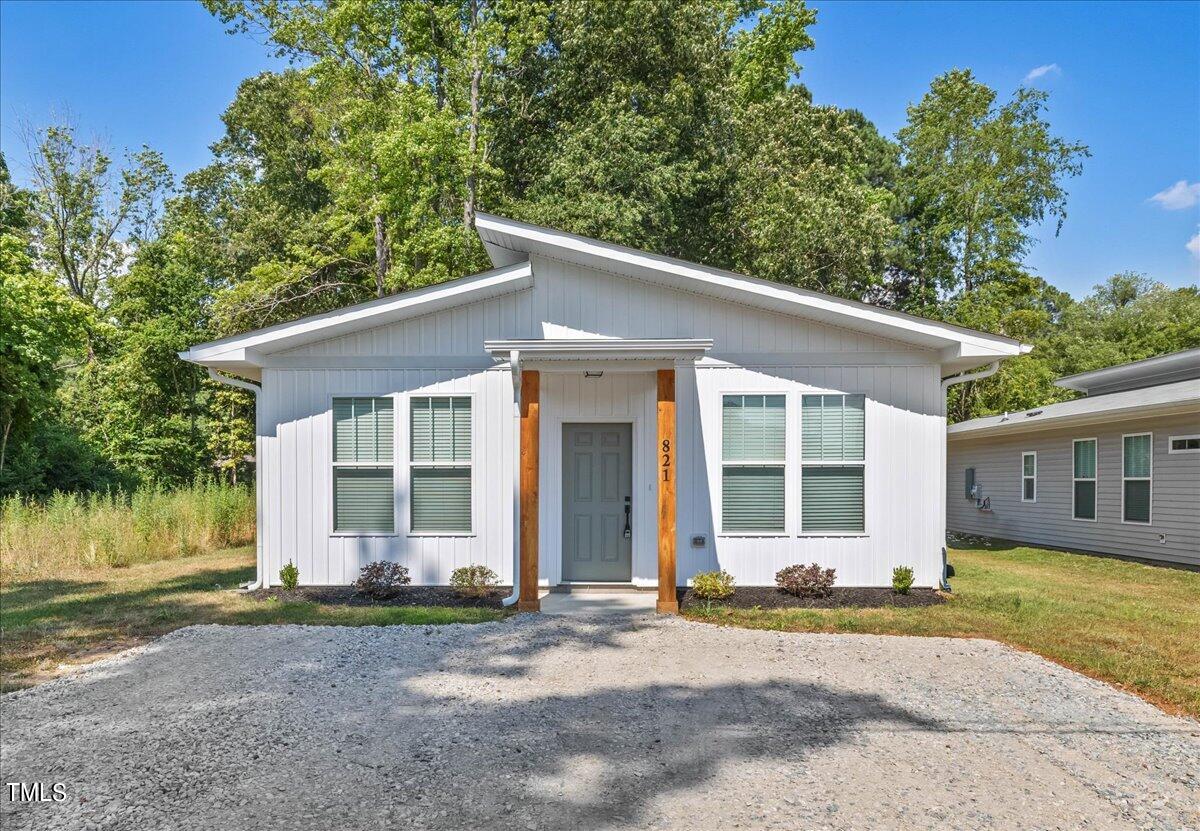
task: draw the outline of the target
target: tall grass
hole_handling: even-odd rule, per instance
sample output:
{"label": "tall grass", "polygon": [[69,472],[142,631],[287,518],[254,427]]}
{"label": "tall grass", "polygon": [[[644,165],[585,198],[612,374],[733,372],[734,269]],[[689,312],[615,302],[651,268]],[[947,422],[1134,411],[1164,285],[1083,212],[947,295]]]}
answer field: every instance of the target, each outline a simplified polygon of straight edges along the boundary
{"label": "tall grass", "polygon": [[36,574],[43,575],[102,567],[120,568],[136,563],[177,557],[250,543],[254,539],[255,508],[253,494],[249,489],[211,482],[200,482],[171,491],[145,487],[132,493],[102,493],[82,494],[56,493],[43,502],[12,495],[0,501],[0,567],[7,578]]}

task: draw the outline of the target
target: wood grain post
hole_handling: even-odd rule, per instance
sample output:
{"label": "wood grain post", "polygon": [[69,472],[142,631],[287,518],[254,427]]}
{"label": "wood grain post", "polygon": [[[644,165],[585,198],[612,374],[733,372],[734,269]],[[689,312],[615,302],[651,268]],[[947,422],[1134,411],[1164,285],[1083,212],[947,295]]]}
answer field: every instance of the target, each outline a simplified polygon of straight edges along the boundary
{"label": "wood grain post", "polygon": [[658,613],[678,614],[676,584],[676,480],[677,476],[675,378],[675,370],[657,370],[657,434],[658,466],[658,597],[656,607]]}
{"label": "wood grain post", "polygon": [[520,589],[517,611],[540,612],[538,579],[539,493],[540,376],[538,371],[525,370],[521,372],[519,501]]}

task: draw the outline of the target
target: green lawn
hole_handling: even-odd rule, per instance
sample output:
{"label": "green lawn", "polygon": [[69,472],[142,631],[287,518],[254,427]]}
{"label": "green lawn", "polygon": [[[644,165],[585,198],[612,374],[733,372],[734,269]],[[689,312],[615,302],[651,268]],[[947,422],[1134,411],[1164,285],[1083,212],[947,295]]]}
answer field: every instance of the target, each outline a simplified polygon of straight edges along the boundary
{"label": "green lawn", "polygon": [[183,626],[206,623],[233,624],[274,624],[278,623],[359,625],[474,623],[498,619],[504,613],[490,609],[423,607],[350,607],[307,602],[258,601],[231,590],[254,577],[254,549],[242,548],[194,556],[137,564],[127,568],[102,568],[78,572],[70,577],[6,580],[0,590],[0,684],[5,690],[27,685],[47,677],[62,662],[76,661],[131,646]]}
{"label": "green lawn", "polygon": [[1014,543],[980,541],[949,553],[958,575],[952,580],[953,593],[945,605],[924,608],[844,610],[750,610],[714,609],[713,615],[691,614],[693,618],[731,625],[778,630],[990,638],[1036,653],[1075,670],[1129,690],[1167,709],[1200,717],[1200,573],[1021,546]]}

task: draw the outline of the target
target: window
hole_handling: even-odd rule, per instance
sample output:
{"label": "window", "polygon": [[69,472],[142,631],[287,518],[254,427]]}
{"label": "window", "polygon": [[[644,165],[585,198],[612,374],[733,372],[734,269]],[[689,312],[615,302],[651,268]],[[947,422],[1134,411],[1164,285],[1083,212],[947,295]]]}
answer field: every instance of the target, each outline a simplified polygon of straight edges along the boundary
{"label": "window", "polygon": [[466,396],[432,396],[410,398],[411,436],[410,494],[411,498],[411,530],[415,533],[450,534],[470,533],[472,529],[472,422],[471,399]]}
{"label": "window", "polygon": [[1171,436],[1169,442],[1169,448],[1168,452],[1172,454],[1181,453],[1200,453],[1200,435],[1189,435],[1187,436]]}
{"label": "window", "polygon": [[1094,521],[1096,517],[1097,443],[1097,439],[1080,439],[1073,442],[1073,519]]}
{"label": "window", "polygon": [[722,412],[722,531],[728,533],[782,533],[785,529],[785,496],[786,400],[784,395],[724,395]]}
{"label": "window", "polygon": [[1124,522],[1137,523],[1151,523],[1152,434],[1127,435],[1123,437],[1123,482],[1122,517]]}
{"label": "window", "polygon": [[865,529],[864,494],[865,424],[865,397],[861,395],[840,395],[804,395],[802,402],[802,443],[801,524],[803,533],[862,533]]}
{"label": "window", "polygon": [[1037,458],[1036,452],[1023,452],[1022,457],[1022,494],[1021,498],[1023,502],[1036,502],[1036,480]]}
{"label": "window", "polygon": [[334,531],[344,533],[394,533],[393,424],[393,400],[388,397],[333,398],[333,430]]}

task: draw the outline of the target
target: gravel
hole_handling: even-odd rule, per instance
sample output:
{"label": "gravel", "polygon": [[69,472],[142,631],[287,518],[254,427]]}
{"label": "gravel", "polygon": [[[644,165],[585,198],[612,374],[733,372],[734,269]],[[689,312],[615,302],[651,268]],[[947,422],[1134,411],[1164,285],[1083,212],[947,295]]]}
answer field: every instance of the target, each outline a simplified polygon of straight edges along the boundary
{"label": "gravel", "polygon": [[1137,698],[1038,658],[988,641],[840,635],[802,635],[723,628],[671,618],[607,621],[522,615],[502,622],[438,627],[189,627],[61,679],[3,698],[2,782],[66,783],[64,802],[11,803],[6,786],[0,798],[3,828],[384,829],[805,828],[1200,829],[1200,722],[1168,716]]}

